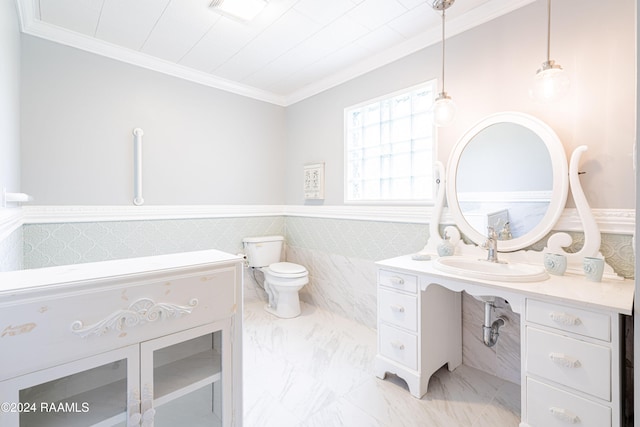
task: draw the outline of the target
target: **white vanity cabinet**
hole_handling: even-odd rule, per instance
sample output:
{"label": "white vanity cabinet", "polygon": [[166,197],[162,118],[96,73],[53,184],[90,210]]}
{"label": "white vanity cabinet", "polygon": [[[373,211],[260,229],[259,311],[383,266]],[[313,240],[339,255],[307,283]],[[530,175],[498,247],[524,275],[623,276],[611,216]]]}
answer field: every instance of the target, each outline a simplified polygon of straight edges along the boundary
{"label": "white vanity cabinet", "polygon": [[[447,363],[451,371],[462,363],[461,306],[460,294],[435,285],[424,292],[419,291],[421,284],[427,280],[425,276],[414,274],[398,269],[380,268],[378,272],[378,353],[375,360],[375,375],[384,379],[387,373],[393,373],[405,380],[413,396],[420,398],[426,393],[429,379],[433,373]],[[438,324],[436,328],[428,326]]]}
{"label": "white vanity cabinet", "polygon": [[215,250],[0,274],[0,403],[0,426],[177,426],[238,426],[242,425],[241,374],[242,259]]}
{"label": "white vanity cabinet", "polygon": [[386,373],[395,373],[408,383],[412,396],[420,397],[426,392],[430,376],[447,362],[450,370],[459,365],[462,357],[460,294],[463,290],[473,296],[497,296],[508,300],[512,310],[520,315],[521,345],[521,427],[559,427],[573,425],[592,427],[621,427],[621,315],[632,315],[634,284],[632,280],[605,280],[601,282],[590,282],[577,275],[551,276],[544,281],[526,282],[495,281],[463,277],[435,269],[432,262],[415,260],[409,255],[378,261],[378,352],[375,363],[375,375],[383,379]]}
{"label": "white vanity cabinet", "polygon": [[620,323],[617,313],[594,311],[571,306],[526,299],[526,318],[524,322],[523,375],[523,419],[528,426],[564,426],[570,424],[598,427],[620,427],[620,377]]}

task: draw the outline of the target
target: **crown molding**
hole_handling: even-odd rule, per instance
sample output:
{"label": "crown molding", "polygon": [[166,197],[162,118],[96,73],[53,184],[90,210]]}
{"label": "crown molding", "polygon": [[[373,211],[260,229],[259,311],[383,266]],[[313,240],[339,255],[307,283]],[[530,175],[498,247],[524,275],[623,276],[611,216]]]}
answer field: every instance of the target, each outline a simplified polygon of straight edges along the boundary
{"label": "crown molding", "polygon": [[[33,0],[15,0],[22,30],[26,34],[45,39],[96,54],[182,79],[247,97],[285,107],[332,88],[373,70],[388,64],[424,48],[440,42],[440,29],[435,29],[418,35],[398,45],[381,52],[339,72],[304,87],[288,95],[282,95],[235,82],[148,55],[141,52],[126,48],[43,22],[40,18]],[[536,0],[494,0],[449,21],[447,25],[447,38],[454,36],[475,27],[534,2]]]}
{"label": "crown molding", "polygon": [[[402,43],[363,60],[332,75],[309,85],[285,97],[285,106],[291,105],[360,76],[430,46],[441,42],[441,29],[437,28],[422,33]],[[447,20],[447,32],[446,39],[450,38],[534,2],[536,0],[494,0],[453,19]]]}
{"label": "crown molding", "polygon": [[151,56],[144,53],[120,46],[95,38],[59,27],[42,21],[36,18],[32,0],[16,0],[22,29],[24,33],[106,57],[182,79],[236,94],[277,105],[284,106],[284,97],[276,94],[215,76],[210,74]]}
{"label": "crown molding", "polygon": [[[40,224],[49,223],[124,221],[218,218],[269,216],[283,216],[372,221],[427,224],[431,222],[433,209],[431,206],[359,205],[310,206],[304,205],[212,205],[148,206],[25,206],[21,208],[0,210],[0,239],[24,224]],[[610,234],[635,235],[635,209],[591,209],[601,233]],[[553,231],[568,231],[579,232],[583,231],[582,222],[576,209],[568,208],[563,212]],[[440,224],[454,224],[452,215],[445,209],[440,220]]]}

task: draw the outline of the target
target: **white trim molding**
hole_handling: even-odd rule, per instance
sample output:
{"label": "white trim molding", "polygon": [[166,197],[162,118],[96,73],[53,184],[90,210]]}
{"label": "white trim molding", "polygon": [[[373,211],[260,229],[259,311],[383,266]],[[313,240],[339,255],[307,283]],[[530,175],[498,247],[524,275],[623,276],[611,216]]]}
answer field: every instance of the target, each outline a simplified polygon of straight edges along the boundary
{"label": "white trim molding", "polygon": [[23,216],[20,208],[4,208],[0,210],[0,242],[1,242],[10,235],[17,230],[23,225]]}
{"label": "white trim molding", "polygon": [[[313,206],[307,205],[215,205],[151,206],[25,206],[20,209],[12,209],[0,210],[0,239],[24,224],[124,221],[244,217],[275,216],[287,216],[355,220],[429,224],[432,217],[433,206],[356,205]],[[635,209],[592,209],[601,233],[612,234],[633,235],[635,231]],[[582,224],[575,208],[566,208],[553,230],[582,232]],[[455,223],[446,208],[440,223],[449,225]]]}
{"label": "white trim molding", "polygon": [[284,214],[284,207],[279,205],[181,205],[111,206],[23,206],[24,224],[62,223],[128,221],[217,218],[269,216],[280,216]]}

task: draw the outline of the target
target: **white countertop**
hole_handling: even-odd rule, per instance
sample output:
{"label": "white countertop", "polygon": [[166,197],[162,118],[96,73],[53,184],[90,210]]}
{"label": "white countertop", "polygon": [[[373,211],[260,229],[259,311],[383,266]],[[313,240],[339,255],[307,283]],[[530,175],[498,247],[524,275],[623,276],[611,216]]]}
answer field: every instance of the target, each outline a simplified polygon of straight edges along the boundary
{"label": "white countertop", "polygon": [[81,284],[86,281],[98,278],[113,278],[162,271],[230,262],[239,262],[243,257],[216,250],[203,250],[190,252],[106,261],[24,270],[20,270],[0,273],[0,297],[49,288],[56,288]]}
{"label": "white countertop", "polygon": [[589,282],[581,275],[567,274],[563,276],[551,276],[546,280],[534,282],[508,282],[484,280],[452,274],[440,271],[434,268],[431,261],[423,261],[413,260],[410,254],[377,262],[379,266],[402,270],[409,272],[448,279],[452,279],[461,284],[478,285],[489,288],[506,291],[549,301],[562,302],[588,307],[608,310],[627,315],[632,315],[635,285],[635,281],[630,279],[620,280],[605,279],[601,282]]}

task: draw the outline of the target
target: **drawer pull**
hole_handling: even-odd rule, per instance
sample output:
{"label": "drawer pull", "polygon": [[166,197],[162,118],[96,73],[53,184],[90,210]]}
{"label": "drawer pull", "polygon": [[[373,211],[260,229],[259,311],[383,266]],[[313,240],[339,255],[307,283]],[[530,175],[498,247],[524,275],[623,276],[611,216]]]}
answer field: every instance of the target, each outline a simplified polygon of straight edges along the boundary
{"label": "drawer pull", "polygon": [[391,305],[390,307],[392,311],[400,313],[404,313],[405,312],[405,308],[403,306],[399,305]]}
{"label": "drawer pull", "polygon": [[393,341],[390,343],[393,348],[400,350],[404,350],[405,348],[404,344],[401,342],[397,341]]}
{"label": "drawer pull", "polygon": [[568,356],[563,353],[550,353],[549,358],[555,363],[563,367],[570,368],[578,368],[582,365],[578,359]]}
{"label": "drawer pull", "polygon": [[555,322],[567,326],[575,326],[580,325],[581,321],[579,317],[567,313],[561,312],[549,312],[549,317]]}
{"label": "drawer pull", "polygon": [[391,278],[390,276],[390,282],[394,285],[403,285],[404,283],[404,279],[401,277],[396,276],[392,276]]}
{"label": "drawer pull", "polygon": [[109,315],[102,320],[94,324],[87,326],[80,320],[74,321],[71,326],[71,331],[81,338],[85,338],[91,335],[101,336],[111,330],[121,331],[125,329],[164,319],[178,318],[184,315],[189,315],[198,304],[198,298],[192,298],[186,306],[167,303],[158,303],[148,298],[142,298],[131,304],[128,308],[119,310]]}
{"label": "drawer pull", "polygon": [[572,424],[576,424],[580,422],[580,418],[576,415],[569,411],[563,408],[554,407],[550,407],[549,410],[553,416],[562,421]]}

